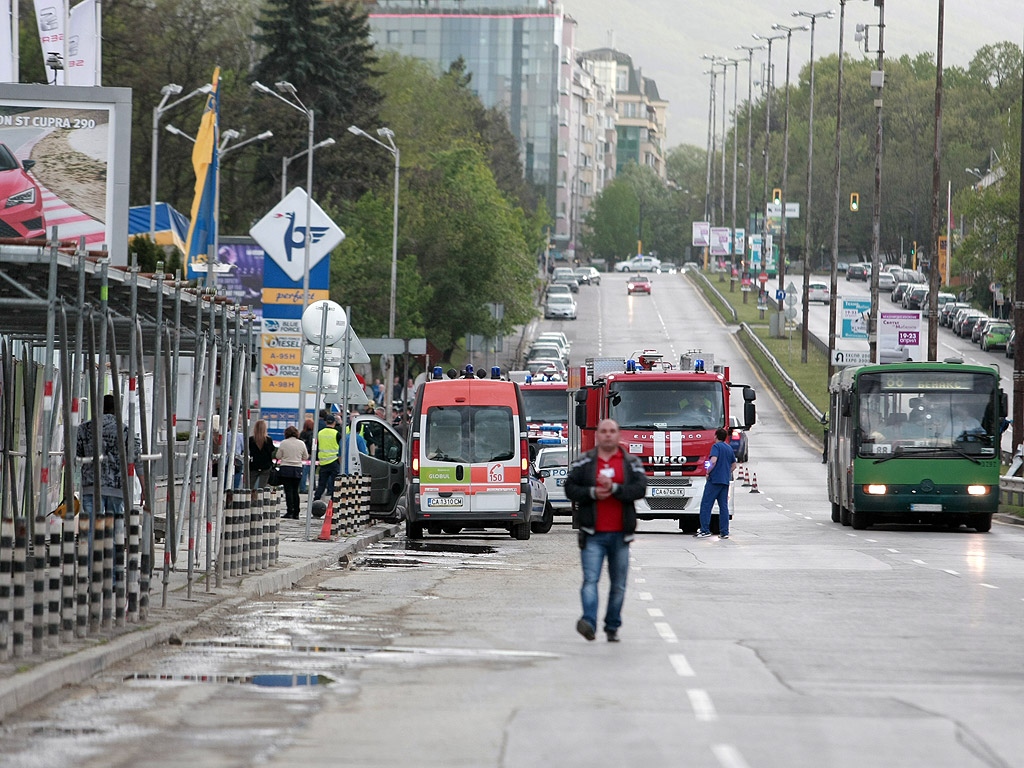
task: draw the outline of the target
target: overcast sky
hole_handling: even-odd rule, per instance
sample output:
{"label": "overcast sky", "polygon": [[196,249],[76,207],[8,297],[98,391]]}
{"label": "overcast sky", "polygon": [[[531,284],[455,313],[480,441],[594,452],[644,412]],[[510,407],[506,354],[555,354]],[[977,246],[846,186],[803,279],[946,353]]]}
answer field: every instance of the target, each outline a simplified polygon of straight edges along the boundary
{"label": "overcast sky", "polygon": [[[735,50],[735,46],[757,44],[750,34],[780,34],[771,30],[772,23],[798,25],[802,22],[790,16],[795,11],[818,12],[835,9],[835,19],[818,19],[815,36],[815,59],[838,52],[839,0],[563,0],[566,11],[578,21],[577,45],[582,50],[610,45],[614,30],[614,47],[632,56],[634,64],[642,68],[644,75],[655,79],[662,97],[669,101],[668,146],[685,143],[704,147],[707,135],[708,79],[703,54],[746,58],[746,52]],[[1024,0],[947,0],[945,4],[944,66],[967,65],[981,46],[1008,40],[1024,45]],[[885,46],[887,58],[936,51],[938,0],[888,0],[885,11]],[[864,55],[854,42],[855,24],[878,24],[878,10],[871,0],[847,0],[844,50],[854,55]],[[794,32],[791,63],[793,79],[809,58],[809,32]],[[780,87],[785,77],[785,40],[774,42],[772,58]],[[740,100],[746,96],[746,67],[739,65]],[[755,81],[766,53],[758,52],[754,59]],[[732,104],[732,76],[729,72],[727,103]],[[870,29],[872,48],[877,48],[877,29]]]}

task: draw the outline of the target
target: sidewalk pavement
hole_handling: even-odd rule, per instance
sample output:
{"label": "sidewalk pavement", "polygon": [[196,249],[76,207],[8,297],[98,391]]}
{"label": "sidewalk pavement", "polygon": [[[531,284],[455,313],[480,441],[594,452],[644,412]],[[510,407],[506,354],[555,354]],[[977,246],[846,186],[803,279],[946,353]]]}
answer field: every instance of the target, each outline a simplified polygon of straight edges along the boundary
{"label": "sidewalk pavement", "polygon": [[78,684],[139,652],[180,636],[233,606],[254,598],[288,589],[304,578],[336,563],[345,555],[359,551],[384,538],[394,536],[401,528],[400,524],[379,522],[355,535],[330,542],[315,541],[321,521],[313,521],[313,541],[304,540],[305,520],[281,520],[278,565],[239,577],[223,577],[223,587],[206,589],[204,556],[199,567],[195,568],[192,599],[187,598],[186,558],[179,557],[177,570],[170,573],[167,606],[162,608],[162,567],[156,565],[151,585],[149,614],[146,621],[114,628],[43,652],[0,664],[0,720],[66,685]]}

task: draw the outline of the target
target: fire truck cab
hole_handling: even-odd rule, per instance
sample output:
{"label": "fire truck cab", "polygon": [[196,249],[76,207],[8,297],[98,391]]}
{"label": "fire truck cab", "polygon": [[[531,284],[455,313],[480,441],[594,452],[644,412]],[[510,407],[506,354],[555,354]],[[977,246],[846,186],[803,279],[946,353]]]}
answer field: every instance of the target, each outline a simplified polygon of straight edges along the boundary
{"label": "fire truck cab", "polygon": [[[699,504],[706,480],[705,462],[709,457],[718,427],[730,428],[730,390],[741,388],[744,414],[740,429],[750,429],[756,421],[755,392],[750,386],[731,382],[728,368],[714,365],[713,356],[694,351],[682,355],[678,367],[653,350],[638,351],[629,358],[588,358],[585,366],[570,371],[568,388],[570,399],[569,462],[595,447],[596,429],[601,419],[612,418],[620,425],[620,445],[629,453],[641,458],[648,478],[646,496],[635,504],[638,520],[675,519],[683,532],[695,532],[699,525]],[[715,509],[711,526],[717,534],[719,523]]]}
{"label": "fire truck cab", "polygon": [[541,448],[566,444],[568,436],[569,404],[566,396],[567,384],[561,377],[533,376],[527,371],[514,371],[509,373],[509,378],[518,383],[523,399],[528,432],[529,454],[532,461]]}

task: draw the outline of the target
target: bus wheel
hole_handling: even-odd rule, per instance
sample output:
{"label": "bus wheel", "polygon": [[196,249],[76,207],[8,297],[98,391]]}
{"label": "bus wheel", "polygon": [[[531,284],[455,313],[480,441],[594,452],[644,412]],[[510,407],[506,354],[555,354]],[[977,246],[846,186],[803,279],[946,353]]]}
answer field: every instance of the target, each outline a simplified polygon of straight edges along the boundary
{"label": "bus wheel", "polygon": [[842,507],[840,509],[840,523],[844,526],[851,526],[851,513],[849,509]]}
{"label": "bus wheel", "polygon": [[851,513],[850,518],[850,525],[856,530],[863,530],[869,527],[871,523],[868,513],[864,512],[859,512],[854,509]]}
{"label": "bus wheel", "polygon": [[523,523],[516,523],[511,526],[511,536],[517,540],[529,540],[531,535],[531,530],[530,523],[525,522]]}
{"label": "bus wheel", "polygon": [[549,532],[553,525],[553,509],[548,501],[545,507],[541,520],[530,524],[532,533],[545,534]]}
{"label": "bus wheel", "polygon": [[423,524],[413,522],[407,519],[405,529],[405,534],[407,539],[423,539]]}
{"label": "bus wheel", "polygon": [[833,502],[831,505],[831,521],[835,523],[839,523],[841,516],[841,509],[839,504]]}
{"label": "bus wheel", "polygon": [[979,533],[989,532],[992,525],[992,516],[991,512],[986,514],[973,516],[970,523],[975,529]]}

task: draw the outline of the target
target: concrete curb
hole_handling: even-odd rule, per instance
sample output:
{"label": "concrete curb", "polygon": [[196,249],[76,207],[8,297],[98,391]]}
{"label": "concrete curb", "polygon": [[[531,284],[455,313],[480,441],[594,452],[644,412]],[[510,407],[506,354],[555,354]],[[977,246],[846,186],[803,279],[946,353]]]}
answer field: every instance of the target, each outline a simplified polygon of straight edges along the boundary
{"label": "concrete curb", "polygon": [[993,517],[996,520],[1002,523],[1017,526],[1024,526],[1024,518],[1006,513],[995,513]]}
{"label": "concrete curb", "polygon": [[42,662],[32,669],[0,681],[0,720],[67,685],[75,685],[146,649],[167,642],[172,635],[181,635],[207,622],[227,605],[285,590],[307,577],[337,562],[340,557],[358,551],[398,532],[402,524],[384,523],[375,526],[359,536],[336,543],[326,551],[308,560],[300,561],[271,572],[256,574],[243,580],[238,588],[218,599],[192,619],[167,619],[114,638],[105,643],[73,652],[63,658]]}

